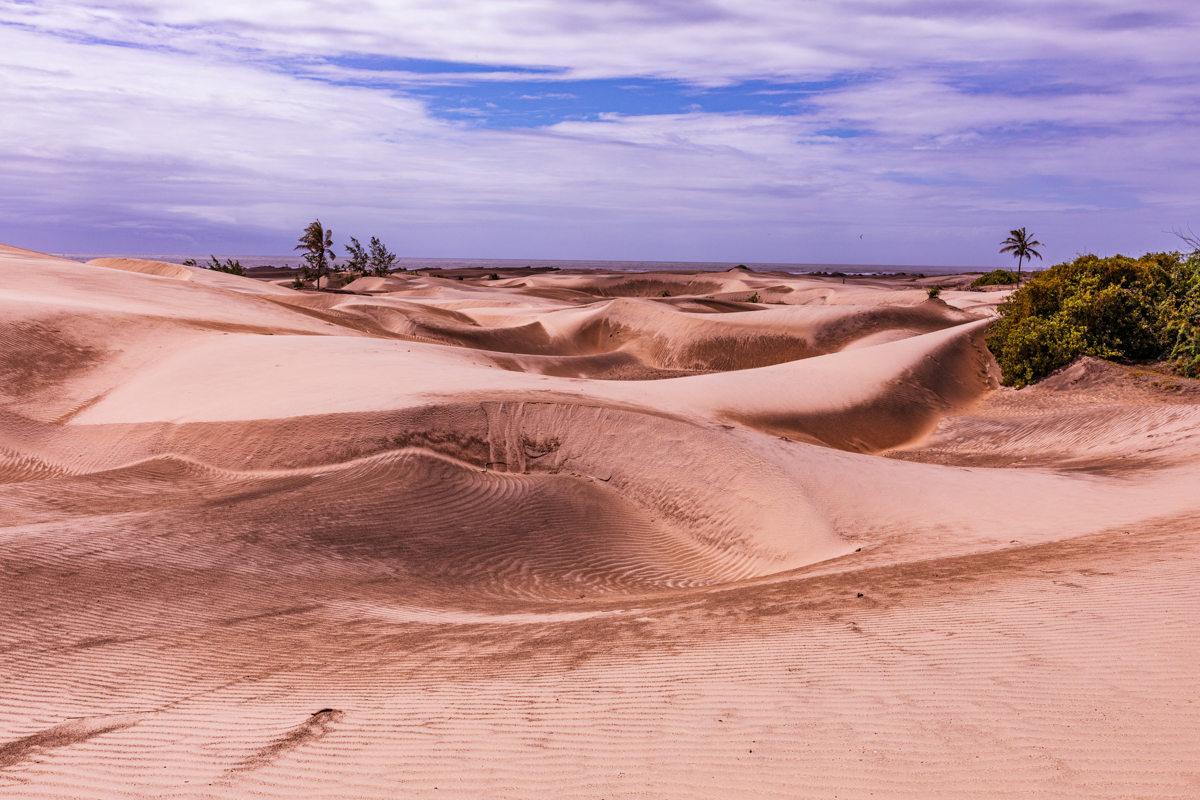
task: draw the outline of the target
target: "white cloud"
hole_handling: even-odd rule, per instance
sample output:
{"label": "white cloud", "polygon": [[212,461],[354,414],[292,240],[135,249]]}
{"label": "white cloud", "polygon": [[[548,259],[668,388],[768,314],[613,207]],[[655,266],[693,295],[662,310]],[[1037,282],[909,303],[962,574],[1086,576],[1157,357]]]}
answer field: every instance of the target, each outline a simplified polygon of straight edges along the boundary
{"label": "white cloud", "polygon": [[[1198,13],[1188,3],[1154,0],[1128,15],[1122,3],[1040,3],[746,2],[280,3],[18,3],[0,4],[0,183],[0,234],[13,243],[58,250],[247,247],[279,250],[299,225],[316,215],[347,234],[391,233],[409,255],[511,256],[994,263],[993,231],[1027,223],[1062,258],[1078,250],[1169,246],[1157,233],[1200,216],[1194,189],[1200,166],[1194,143],[1200,58],[1194,49]],[[817,81],[851,74],[868,77],[807,96],[798,115],[609,113],[539,129],[495,130],[437,119],[406,86],[338,85],[338,79],[362,83],[363,72],[322,62],[321,57],[359,54],[562,69],[525,98],[573,99],[553,86],[557,79],[668,77],[711,86],[764,77]],[[487,114],[482,101],[457,109],[465,115]]]}

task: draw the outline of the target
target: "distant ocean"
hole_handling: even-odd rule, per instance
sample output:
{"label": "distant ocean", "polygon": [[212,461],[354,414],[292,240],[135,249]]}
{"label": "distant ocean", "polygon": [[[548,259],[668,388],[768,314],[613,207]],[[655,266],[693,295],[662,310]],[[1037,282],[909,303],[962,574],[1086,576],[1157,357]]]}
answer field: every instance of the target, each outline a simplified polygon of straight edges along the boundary
{"label": "distant ocean", "polygon": [[[709,271],[725,271],[741,263],[755,271],[801,274],[816,272],[839,272],[851,275],[883,275],[901,273],[935,275],[948,275],[969,272],[986,272],[995,267],[963,266],[820,264],[733,262],[676,262],[489,259],[416,258],[399,258],[396,265],[410,270],[421,269],[553,267],[567,270],[601,270],[639,272],[662,271],[700,272]],[[82,262],[101,257],[131,257],[180,264],[189,259],[202,263],[209,261],[209,254],[189,255],[167,254],[89,253],[64,253],[56,256]],[[246,267],[270,266],[296,268],[302,263],[298,255],[262,255],[214,254],[221,260],[232,258]]]}

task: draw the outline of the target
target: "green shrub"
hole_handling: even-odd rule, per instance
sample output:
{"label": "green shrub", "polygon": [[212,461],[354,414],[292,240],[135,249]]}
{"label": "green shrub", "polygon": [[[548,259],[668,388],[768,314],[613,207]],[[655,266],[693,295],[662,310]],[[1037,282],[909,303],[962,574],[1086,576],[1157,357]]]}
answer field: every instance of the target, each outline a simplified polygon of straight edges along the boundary
{"label": "green shrub", "polygon": [[216,259],[215,255],[210,255],[210,262],[196,265],[194,261],[188,266],[199,266],[199,267],[231,274],[244,276],[246,273],[240,262],[232,259],[228,259],[223,263]]}
{"label": "green shrub", "polygon": [[937,298],[940,294],[942,290],[940,286],[935,286],[927,289],[927,294],[930,299]]}
{"label": "green shrub", "polygon": [[1085,331],[1062,315],[1055,315],[1050,317],[1029,316],[1019,321],[1008,332],[998,348],[989,335],[988,343],[1001,366],[1004,384],[1020,387],[1033,382],[1072,360],[1086,350]]}
{"label": "green shrub", "polygon": [[998,269],[987,273],[976,279],[971,285],[971,287],[979,287],[995,285],[1006,285],[1018,283],[1018,278],[1015,272],[1008,270]]}
{"label": "green shrub", "polygon": [[747,302],[752,303],[760,303],[761,299],[758,293],[756,292],[747,298]]}
{"label": "green shrub", "polygon": [[664,289],[660,292],[659,296],[662,297],[671,297],[671,293],[668,289]]}
{"label": "green shrub", "polygon": [[1200,251],[1185,258],[1178,253],[1150,253],[1139,258],[1082,256],[1043,271],[1009,297],[999,308],[1000,318],[988,333],[987,342],[1001,368],[1003,384],[1019,387],[1032,383],[1083,354],[1105,359],[1167,359],[1181,374],[1200,378]]}
{"label": "green shrub", "polygon": [[1158,308],[1162,339],[1165,343],[1166,351],[1164,356],[1180,374],[1193,378],[1200,378],[1200,251],[1195,251],[1186,260],[1181,259],[1167,270],[1167,278],[1174,291],[1164,299]]}

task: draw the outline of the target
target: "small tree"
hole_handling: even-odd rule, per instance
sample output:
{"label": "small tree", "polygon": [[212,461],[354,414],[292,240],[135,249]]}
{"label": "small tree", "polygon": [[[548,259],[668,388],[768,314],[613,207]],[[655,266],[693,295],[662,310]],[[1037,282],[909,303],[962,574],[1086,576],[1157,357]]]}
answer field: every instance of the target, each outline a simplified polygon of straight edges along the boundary
{"label": "small tree", "polygon": [[347,269],[352,272],[360,272],[365,275],[369,269],[369,257],[367,251],[355,237],[350,237],[351,244],[345,246],[345,250],[351,255],[347,263]]}
{"label": "small tree", "polygon": [[324,229],[319,219],[308,225],[298,244],[294,249],[306,251],[303,257],[306,263],[305,275],[306,279],[312,279],[319,290],[319,280],[329,272],[329,262],[336,259],[336,255],[333,249],[332,229]]}
{"label": "small tree", "polygon": [[376,276],[386,276],[394,267],[397,256],[389,251],[378,238],[373,236],[370,242],[369,266],[372,274]]}
{"label": "small tree", "polygon": [[1039,260],[1043,258],[1033,247],[1045,245],[1040,242],[1032,239],[1032,235],[1027,235],[1024,226],[1023,228],[1010,231],[1010,237],[1002,242],[1000,253],[1011,252],[1013,256],[1018,258],[1017,286],[1020,286],[1021,265],[1024,259],[1036,256]]}

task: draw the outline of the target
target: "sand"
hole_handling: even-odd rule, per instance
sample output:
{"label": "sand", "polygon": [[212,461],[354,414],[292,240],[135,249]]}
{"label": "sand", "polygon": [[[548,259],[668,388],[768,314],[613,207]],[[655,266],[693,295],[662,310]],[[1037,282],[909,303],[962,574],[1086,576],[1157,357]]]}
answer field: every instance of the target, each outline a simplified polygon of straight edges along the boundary
{"label": "sand", "polygon": [[966,292],[970,278],[834,278],[745,272],[632,274],[510,270],[358,279],[334,293],[131,258],[76,263],[10,247],[0,251],[0,797],[673,798],[1195,797],[1200,794],[1200,594],[1193,576],[1200,561],[1200,385],[1149,371],[1086,360],[1027,390],[1000,389],[982,335],[1007,291]]}

